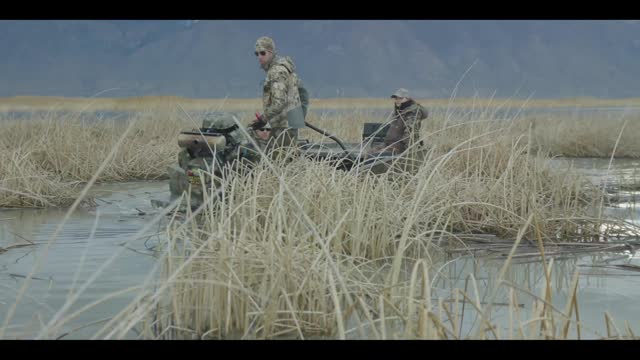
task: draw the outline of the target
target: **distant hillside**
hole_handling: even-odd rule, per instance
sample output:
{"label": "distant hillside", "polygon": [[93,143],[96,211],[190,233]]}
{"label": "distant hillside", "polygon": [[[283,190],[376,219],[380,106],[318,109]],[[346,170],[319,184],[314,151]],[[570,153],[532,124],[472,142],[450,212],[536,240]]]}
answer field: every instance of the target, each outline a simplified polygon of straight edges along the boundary
{"label": "distant hillside", "polygon": [[458,96],[478,95],[482,96],[551,98],[587,96],[604,97],[637,97],[640,92],[640,64],[640,23],[633,21],[348,21],[241,21],[235,20],[203,21],[0,21],[0,96],[31,95],[64,96],[91,96],[102,91],[117,88],[100,94],[106,97],[169,95],[203,98],[238,97],[258,97],[263,74],[253,54],[253,44],[260,35],[272,35],[281,54],[292,56],[305,83],[314,97],[371,97],[386,96],[397,87],[407,87],[420,97],[449,97],[464,73],[468,70],[458,89]]}

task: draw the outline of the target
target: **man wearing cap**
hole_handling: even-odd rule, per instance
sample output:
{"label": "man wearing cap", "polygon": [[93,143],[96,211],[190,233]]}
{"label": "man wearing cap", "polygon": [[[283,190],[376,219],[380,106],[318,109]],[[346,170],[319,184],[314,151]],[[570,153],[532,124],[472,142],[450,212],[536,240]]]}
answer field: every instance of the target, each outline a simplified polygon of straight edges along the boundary
{"label": "man wearing cap", "polygon": [[249,129],[250,134],[263,151],[267,150],[268,141],[271,135],[271,127],[267,122],[263,127],[259,128],[255,128]]}
{"label": "man wearing cap", "polygon": [[395,102],[393,116],[384,140],[384,148],[398,154],[403,152],[420,141],[420,132],[422,120],[428,118],[428,112],[425,108],[410,97],[408,90],[401,88],[391,95]]}
{"label": "man wearing cap", "polygon": [[261,128],[266,123],[271,126],[269,142],[272,149],[276,151],[276,156],[280,155],[284,149],[296,146],[298,135],[298,129],[303,128],[308,104],[308,95],[295,71],[295,65],[289,56],[284,57],[277,54],[274,42],[270,37],[262,36],[255,43],[255,53],[261,67],[266,73],[263,88],[263,114],[258,116],[253,125],[256,128]]}

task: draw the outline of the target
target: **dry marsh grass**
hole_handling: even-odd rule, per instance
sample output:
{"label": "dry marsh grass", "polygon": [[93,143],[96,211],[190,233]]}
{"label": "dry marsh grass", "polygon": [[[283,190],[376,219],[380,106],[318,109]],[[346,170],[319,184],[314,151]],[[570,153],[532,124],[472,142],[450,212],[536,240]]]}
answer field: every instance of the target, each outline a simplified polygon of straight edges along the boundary
{"label": "dry marsh grass", "polygon": [[[163,273],[155,288],[130,310],[122,313],[110,335],[116,338],[137,323],[144,322],[143,336],[150,339],[273,338],[331,338],[424,339],[493,338],[558,339],[569,338],[569,326],[580,327],[576,294],[570,298],[564,311],[549,305],[551,287],[547,286],[542,295],[532,294],[503,278],[509,258],[497,284],[511,293],[509,300],[512,332],[500,332],[491,320],[491,306],[481,305],[477,291],[479,285],[471,278],[473,292],[457,288],[450,289],[450,297],[432,296],[433,274],[443,269],[441,250],[451,233],[447,223],[453,222],[449,207],[432,194],[419,200],[400,199],[386,186],[381,186],[374,180],[353,194],[348,189],[347,180],[337,178],[310,195],[304,192],[318,185],[317,176],[326,181],[331,177],[323,171],[287,181],[295,201],[277,180],[265,171],[252,180],[229,182],[229,190],[218,205],[204,209],[199,221],[174,222],[169,226],[166,250],[162,259]],[[511,230],[517,232],[515,246],[525,238],[540,239],[545,228],[537,226],[536,213],[532,213]],[[462,336],[460,308],[466,303],[482,320],[472,333]],[[530,314],[521,314],[518,305],[521,299],[533,297],[534,301]],[[629,337],[633,332],[612,332],[612,336]],[[292,175],[302,170],[294,167],[282,176]],[[384,193],[376,185],[388,189]]]}
{"label": "dry marsh grass", "polygon": [[[543,258],[547,284],[539,295],[521,287],[505,276],[519,242],[536,245],[544,255],[544,244],[564,239],[598,240],[607,231],[614,234],[616,225],[592,213],[601,203],[601,194],[570,173],[554,172],[548,168],[548,153],[533,146],[534,128],[527,123],[496,121],[488,114],[471,120],[455,114],[435,115],[423,129],[429,149],[421,166],[411,172],[391,172],[379,175],[354,170],[345,173],[325,164],[302,159],[286,165],[263,161],[252,172],[224,179],[223,191],[205,201],[206,206],[180,219],[175,212],[166,228],[158,265],[162,271],[128,306],[95,333],[94,338],[122,338],[135,326],[141,326],[141,338],[293,338],[458,339],[524,338],[529,339],[570,339],[573,329],[581,329],[577,299],[577,276],[572,280],[572,293],[563,309],[553,306],[549,279],[553,266]],[[151,114],[130,128],[113,161],[89,156],[106,153],[124,134],[126,123],[84,124],[80,121],[15,123],[2,139],[4,157],[17,165],[41,166],[28,173],[43,173],[61,184],[100,179],[104,181],[163,176],[165,165],[175,160],[175,134],[181,128],[193,126],[188,115],[156,116]],[[471,275],[468,288],[450,288],[447,297],[436,291],[434,281],[449,261],[443,255],[450,244],[464,245],[463,237],[489,233],[513,241],[514,246],[485,302],[480,300],[477,282]],[[353,142],[359,140],[362,122],[386,120],[381,117],[373,119],[356,111],[332,117],[311,114],[310,121]],[[67,313],[81,290],[43,327],[40,337],[57,337],[56,330],[81,311],[90,311],[90,304],[73,313]],[[510,329],[504,330],[492,319],[493,305],[506,290]],[[621,328],[605,313],[608,332],[603,338],[636,338],[628,324]],[[473,310],[480,321],[463,333],[464,306]],[[519,308],[522,298],[532,299],[532,308],[526,313]],[[57,191],[46,187],[32,192]]]}
{"label": "dry marsh grass", "polygon": [[[589,210],[599,200],[596,192],[589,194],[577,178],[548,172],[543,154],[532,154],[527,143],[514,140],[510,128],[494,128],[496,124],[446,127],[462,138],[453,149],[434,146],[417,172],[410,174],[345,173],[304,159],[284,167],[262,162],[251,176],[228,178],[219,199],[208,199],[197,215],[187,212],[188,221],[172,221],[168,227],[159,285],[132,309],[122,312],[111,335],[117,337],[140,321],[144,321],[144,336],[151,338],[225,338],[334,337],[460,339],[460,315],[443,299],[431,299],[431,275],[445,247],[463,234],[494,233],[514,240],[514,247],[523,241],[537,243],[543,252],[544,243],[569,236],[600,237],[603,221],[590,215]],[[531,317],[512,323],[521,338],[568,338],[568,327],[580,321],[572,319],[576,295],[569,299],[565,312],[549,306],[550,289],[540,296],[525,293],[537,299]],[[460,289],[452,289],[456,310],[465,298],[483,320],[468,338],[503,338],[490,320],[491,306],[481,306],[479,299]],[[519,287],[503,279],[510,256],[499,278],[499,285],[513,292]],[[388,321],[395,322],[400,329],[387,334]],[[517,304],[514,292],[511,305]],[[449,142],[454,134],[445,134]]]}
{"label": "dry marsh grass", "polygon": [[98,178],[97,182],[111,182],[137,180],[161,179],[166,177],[166,167],[174,161],[177,145],[174,140],[176,134],[187,122],[166,115],[162,116],[140,114],[131,119],[89,121],[67,116],[60,118],[51,117],[46,119],[3,121],[0,136],[0,184],[3,190],[0,194],[0,207],[52,206],[65,206],[74,200],[72,195],[78,184],[85,183],[91,178],[130,123],[133,123],[132,128],[113,159],[109,162]]}
{"label": "dry marsh grass", "polygon": [[521,121],[531,124],[534,129],[534,141],[536,146],[549,152],[554,155],[559,156],[571,157],[636,158],[640,157],[640,144],[637,140],[640,129],[640,117],[632,114],[617,116],[599,116],[591,115],[578,118],[569,116],[542,116],[526,118]]}
{"label": "dry marsh grass", "polygon": [[[159,108],[173,110],[179,105],[188,110],[195,110],[199,111],[223,108],[229,111],[257,111],[261,109],[261,100],[257,98],[234,98],[208,99],[188,98],[176,96],[149,96],[118,98],[99,97],[85,98],[33,96],[0,97],[0,111],[32,111],[37,110],[52,111],[56,110],[73,111],[94,111],[98,110],[119,111],[140,111]],[[438,99],[416,99],[425,106],[445,108],[471,107],[492,108],[545,108],[568,107],[636,106],[640,105],[640,98],[610,99],[591,98],[537,99],[491,98],[484,99],[474,98],[452,98]],[[311,106],[316,108],[329,109],[350,109],[389,108],[391,103],[388,98],[327,98],[325,99],[311,99]]]}
{"label": "dry marsh grass", "polygon": [[[1,163],[4,184],[0,186],[15,192],[10,195],[4,191],[0,206],[29,206],[29,201],[15,201],[20,197],[19,193],[42,193],[44,197],[57,192],[54,188],[68,187],[73,183],[86,181],[97,168],[101,160],[129,122],[135,122],[134,128],[112,161],[101,174],[98,181],[123,181],[164,178],[166,166],[174,161],[176,148],[175,137],[178,130],[198,126],[197,115],[189,115],[182,105],[166,101],[167,108],[152,109],[121,115],[120,120],[104,119],[90,112],[33,114],[30,119],[3,120],[0,141],[1,157],[14,160]],[[430,118],[423,126],[423,135],[430,146],[445,151],[491,127],[508,129],[501,130],[503,135],[510,134],[511,140],[501,137],[504,143],[532,141],[533,150],[544,151],[553,156],[640,156],[640,150],[634,140],[638,121],[630,118],[601,122],[597,119],[551,118],[530,118],[514,116],[510,119],[498,119],[493,108],[480,109],[479,113],[453,109],[442,112],[433,112]],[[365,122],[386,122],[385,112],[371,113],[367,107],[336,113],[311,112],[307,120],[350,142],[360,142],[362,127]],[[238,113],[242,122],[248,124],[254,114],[246,102],[238,101]],[[309,129],[302,129],[301,135],[314,141],[327,139]],[[43,190],[30,190],[18,178],[30,178],[32,187]],[[64,205],[68,199],[57,201],[53,199],[48,203]],[[492,171],[491,167],[476,169],[481,163],[475,163],[476,171]],[[226,110],[233,100],[218,104]],[[471,161],[474,152],[469,152],[467,163]],[[35,201],[41,206],[45,201]],[[529,135],[529,126],[533,131]]]}

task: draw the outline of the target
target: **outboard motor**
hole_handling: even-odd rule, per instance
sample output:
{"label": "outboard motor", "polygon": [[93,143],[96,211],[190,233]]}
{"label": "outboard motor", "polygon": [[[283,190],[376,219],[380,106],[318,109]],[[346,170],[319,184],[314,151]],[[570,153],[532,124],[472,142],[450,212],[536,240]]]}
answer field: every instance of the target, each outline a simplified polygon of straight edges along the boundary
{"label": "outboard motor", "polygon": [[228,113],[218,113],[204,118],[201,128],[180,132],[177,139],[180,150],[178,156],[178,165],[171,165],[168,170],[170,181],[170,191],[174,198],[186,191],[191,193],[191,208],[199,207],[203,200],[203,190],[211,189],[214,180],[213,188],[217,188],[220,182],[215,179],[222,177],[222,167],[235,158],[239,146],[246,143],[245,136],[239,128],[234,114]]}

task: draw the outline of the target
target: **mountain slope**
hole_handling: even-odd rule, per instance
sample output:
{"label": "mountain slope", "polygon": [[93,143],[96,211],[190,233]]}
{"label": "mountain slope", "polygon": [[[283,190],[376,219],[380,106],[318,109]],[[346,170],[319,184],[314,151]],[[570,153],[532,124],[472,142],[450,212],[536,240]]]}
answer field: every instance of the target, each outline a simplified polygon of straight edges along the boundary
{"label": "mountain slope", "polygon": [[293,58],[300,74],[314,97],[346,96],[351,97],[386,96],[396,88],[404,86],[420,97],[448,97],[460,81],[457,96],[508,96],[545,98],[582,96],[619,97],[638,96],[640,68],[636,60],[640,55],[640,23],[633,21],[378,21],[298,20],[276,21],[261,20],[143,21],[47,21],[3,20],[0,26],[0,96],[30,95],[91,96],[109,89],[101,95],[106,97],[169,95],[192,97],[256,97],[260,95],[260,83],[264,76],[253,54],[254,39],[262,35],[272,35],[280,52]]}

